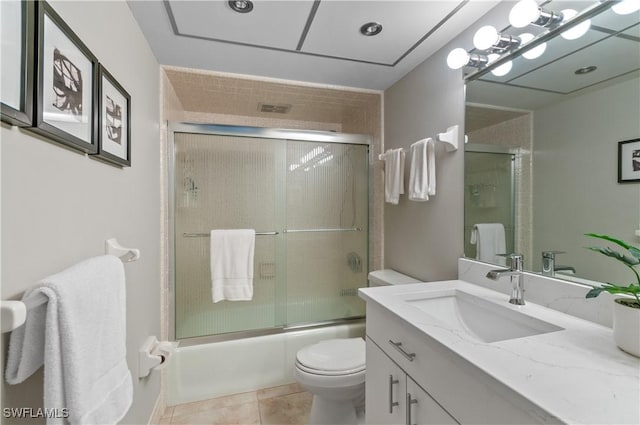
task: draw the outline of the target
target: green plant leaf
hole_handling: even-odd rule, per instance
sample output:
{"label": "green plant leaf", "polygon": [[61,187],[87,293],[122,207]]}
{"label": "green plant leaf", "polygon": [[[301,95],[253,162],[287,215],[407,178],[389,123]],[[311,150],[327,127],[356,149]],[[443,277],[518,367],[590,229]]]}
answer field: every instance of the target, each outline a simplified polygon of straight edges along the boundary
{"label": "green plant leaf", "polygon": [[590,289],[586,295],[586,298],[594,298],[601,294],[604,290],[605,292],[605,288],[601,287],[598,287]]}
{"label": "green plant leaf", "polygon": [[623,241],[604,234],[586,233],[585,236],[606,240],[624,248],[630,252],[634,257],[640,259],[640,249],[637,248]]}
{"label": "green plant leaf", "polygon": [[626,265],[630,267],[636,266],[636,265],[640,264],[640,259],[626,255],[617,251],[615,251],[608,247],[603,248],[601,247],[585,247],[588,249],[593,251],[598,252],[606,256],[617,259],[617,260],[622,262]]}

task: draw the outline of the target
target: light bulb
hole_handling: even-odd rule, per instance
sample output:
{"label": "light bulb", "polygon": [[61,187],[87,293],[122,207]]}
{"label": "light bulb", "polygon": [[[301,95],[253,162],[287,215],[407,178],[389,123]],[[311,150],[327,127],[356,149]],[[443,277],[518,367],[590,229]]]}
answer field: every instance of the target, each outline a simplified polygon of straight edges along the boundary
{"label": "light bulb", "polygon": [[486,50],[493,46],[499,39],[499,34],[497,30],[492,26],[483,26],[476,32],[473,39],[473,43],[476,48],[480,50]]}
{"label": "light bulb", "polygon": [[[491,73],[496,76],[503,76],[507,74],[511,71],[512,67],[512,63],[513,62],[509,61],[505,63],[492,70]],[[488,55],[489,62],[492,62],[499,58],[499,54],[492,54]]]}
{"label": "light bulb", "polygon": [[447,58],[447,65],[452,69],[457,69],[461,68],[467,64],[469,60],[469,55],[465,49],[461,48],[456,48],[450,52]]}
{"label": "light bulb", "polygon": [[[576,26],[568,30],[561,33],[562,37],[568,40],[574,40],[579,38],[583,36],[589,29],[591,24],[591,20],[585,20]],[[570,9],[566,9],[561,11],[561,12],[564,17],[563,22],[566,22],[572,19],[577,15],[577,11]]]}
{"label": "light bulb", "polygon": [[[546,48],[546,43],[542,43],[536,47],[526,52],[521,55],[525,58],[530,60],[535,59],[541,56],[545,52]],[[522,45],[524,45],[528,43],[534,38],[533,34],[529,33],[524,33],[519,35]]]}
{"label": "light bulb", "polygon": [[637,0],[623,0],[618,2],[613,5],[611,9],[617,14],[621,15],[625,15],[633,13],[640,10],[640,2]]}
{"label": "light bulb", "polygon": [[520,0],[511,10],[509,16],[509,21],[512,26],[516,28],[522,28],[537,20],[539,16],[539,8],[535,0]]}

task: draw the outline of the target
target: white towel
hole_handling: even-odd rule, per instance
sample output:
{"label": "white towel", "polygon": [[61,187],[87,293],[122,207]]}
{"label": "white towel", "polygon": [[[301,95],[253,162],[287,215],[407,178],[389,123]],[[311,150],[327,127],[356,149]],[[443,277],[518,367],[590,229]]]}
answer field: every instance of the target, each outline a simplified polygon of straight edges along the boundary
{"label": "white towel", "polygon": [[212,297],[214,303],[224,300],[236,301],[251,300],[253,296],[253,283],[255,236],[255,229],[230,229],[226,230],[211,230],[211,263]]}
{"label": "white towel", "polygon": [[476,252],[476,258],[477,260],[494,264],[506,265],[506,258],[497,256],[497,254],[506,254],[505,232],[503,224],[499,223],[480,223],[473,226],[469,243],[477,245]]}
{"label": "white towel", "polygon": [[47,418],[47,424],[62,424],[66,422],[73,424],[116,424],[123,418],[131,405],[133,393],[131,375],[126,362],[126,302],[124,266],[116,256],[101,256],[86,260],[40,282],[40,286],[26,292],[23,297],[24,301],[42,294],[48,298],[48,302],[29,310],[26,323],[11,334],[5,379],[11,384],[17,384],[23,381],[44,364],[44,409],[67,409],[68,418]]}
{"label": "white towel", "polygon": [[427,138],[411,144],[411,163],[409,183],[409,199],[415,201],[427,201],[429,197],[435,195],[436,176],[435,173],[435,144],[432,138]]}
{"label": "white towel", "polygon": [[404,175],[405,153],[403,149],[396,149],[392,150],[388,150],[382,155],[385,165],[385,202],[393,204],[398,204],[400,195],[404,193]]}

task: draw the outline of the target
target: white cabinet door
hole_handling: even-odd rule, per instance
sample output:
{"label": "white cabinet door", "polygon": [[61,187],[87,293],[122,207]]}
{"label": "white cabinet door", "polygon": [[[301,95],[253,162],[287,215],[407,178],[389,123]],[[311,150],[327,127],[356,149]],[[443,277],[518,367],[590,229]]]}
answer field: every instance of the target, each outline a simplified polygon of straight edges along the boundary
{"label": "white cabinet door", "polygon": [[407,425],[453,424],[458,424],[441,406],[410,378],[407,378],[406,397],[405,402],[408,418],[406,422]]}
{"label": "white cabinet door", "polygon": [[406,374],[373,342],[367,337],[366,348],[366,425],[394,425],[398,424],[405,425],[406,421],[405,411],[406,407]]}

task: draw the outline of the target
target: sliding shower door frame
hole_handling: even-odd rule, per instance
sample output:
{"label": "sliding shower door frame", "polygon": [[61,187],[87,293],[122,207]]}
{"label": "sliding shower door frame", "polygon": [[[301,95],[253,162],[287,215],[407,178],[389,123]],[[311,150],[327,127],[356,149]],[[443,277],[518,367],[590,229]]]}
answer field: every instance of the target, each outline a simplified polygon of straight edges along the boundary
{"label": "sliding shower door frame", "polygon": [[[176,189],[175,184],[176,162],[175,135],[181,133],[255,138],[345,144],[363,145],[368,146],[368,163],[372,164],[371,136],[358,134],[337,133],[328,131],[271,128],[194,123],[168,121],[167,125],[168,137],[167,153],[168,157],[167,166],[168,210],[168,275],[166,292],[168,296],[168,332],[169,340],[176,340],[175,327],[175,301],[176,268],[175,261],[175,223]],[[323,321],[315,323],[308,323],[264,329],[241,331],[222,334],[202,336],[180,339],[181,346],[186,346],[228,340],[268,335],[317,327],[351,323],[364,320],[364,318],[356,317]],[[371,179],[369,175],[368,182],[368,197],[371,198]]]}

